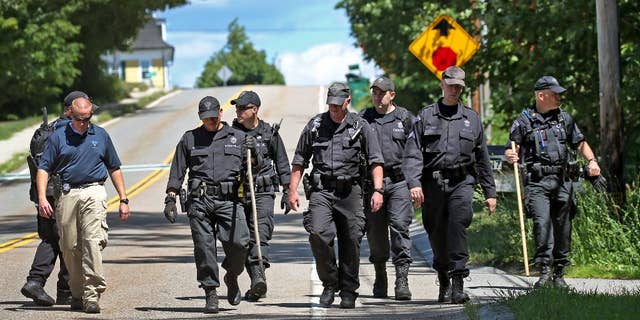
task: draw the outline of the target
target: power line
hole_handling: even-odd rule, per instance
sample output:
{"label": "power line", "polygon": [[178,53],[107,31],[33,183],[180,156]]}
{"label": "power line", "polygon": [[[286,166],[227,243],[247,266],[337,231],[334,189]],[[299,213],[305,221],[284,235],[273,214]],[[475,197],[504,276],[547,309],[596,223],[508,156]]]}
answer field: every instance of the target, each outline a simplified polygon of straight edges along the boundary
{"label": "power line", "polygon": [[[274,32],[316,32],[339,31],[344,31],[350,27],[346,26],[344,27],[295,27],[273,28],[262,28],[264,27],[256,28],[245,28],[245,32],[267,32],[265,33]],[[171,26],[167,26],[167,31],[196,32],[226,32],[229,30],[226,28],[218,28],[204,27],[196,28],[190,27],[186,28],[180,27],[172,28]]]}

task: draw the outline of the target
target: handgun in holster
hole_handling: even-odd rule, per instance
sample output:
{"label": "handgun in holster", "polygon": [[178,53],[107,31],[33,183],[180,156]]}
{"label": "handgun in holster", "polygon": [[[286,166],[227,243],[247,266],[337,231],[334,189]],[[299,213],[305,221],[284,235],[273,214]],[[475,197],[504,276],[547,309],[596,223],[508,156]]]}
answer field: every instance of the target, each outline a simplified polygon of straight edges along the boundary
{"label": "handgun in holster", "polygon": [[187,206],[187,193],[185,189],[183,188],[181,188],[179,192],[179,193],[181,212],[186,213],[188,209]]}
{"label": "handgun in holster", "polygon": [[309,174],[307,173],[306,175],[305,173],[302,180],[304,192],[306,198],[309,199],[310,199],[311,193],[311,187]]}

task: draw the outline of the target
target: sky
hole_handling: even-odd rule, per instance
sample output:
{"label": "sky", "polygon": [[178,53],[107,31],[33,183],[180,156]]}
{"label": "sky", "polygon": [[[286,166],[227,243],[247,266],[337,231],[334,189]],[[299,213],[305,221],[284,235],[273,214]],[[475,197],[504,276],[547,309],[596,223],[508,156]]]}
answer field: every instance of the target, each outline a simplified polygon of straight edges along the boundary
{"label": "sky", "polygon": [[381,75],[382,71],[371,62],[364,62],[361,48],[354,46],[356,40],[350,36],[350,25],[344,9],[335,9],[336,0],[192,0],[190,4],[164,11],[155,12],[155,17],[166,19],[167,42],[175,47],[174,60],[170,70],[171,76],[170,84],[181,87],[193,87],[209,58],[226,44],[228,24],[237,17],[238,23],[245,28],[249,40],[257,50],[264,50],[267,56],[267,62],[273,63],[284,76],[287,85],[326,85],[334,81],[346,81],[344,76],[348,71],[348,64],[360,64],[362,75],[371,78]]}

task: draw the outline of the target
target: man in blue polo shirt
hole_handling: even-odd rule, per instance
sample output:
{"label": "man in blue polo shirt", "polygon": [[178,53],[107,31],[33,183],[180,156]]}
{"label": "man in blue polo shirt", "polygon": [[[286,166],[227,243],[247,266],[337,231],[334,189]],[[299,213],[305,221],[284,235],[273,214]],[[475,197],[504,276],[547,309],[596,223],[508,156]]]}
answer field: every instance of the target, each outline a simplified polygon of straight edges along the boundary
{"label": "man in blue polo shirt", "polygon": [[83,309],[87,313],[100,313],[99,301],[100,295],[106,288],[102,262],[101,250],[107,245],[106,203],[107,197],[104,182],[109,175],[120,197],[119,213],[121,221],[126,221],[130,214],[124,181],[120,168],[121,163],[109,136],[103,128],[90,123],[94,104],[88,99],[80,96],[72,101],[72,121],[66,126],[55,131],[50,137],[39,164],[36,180],[38,195],[38,210],[41,217],[50,218],[54,212],[46,196],[46,185],[50,173],[59,174],[62,182],[61,193],[56,205],[55,211],[60,237],[60,247],[70,276],[69,283],[72,295],[71,310]]}

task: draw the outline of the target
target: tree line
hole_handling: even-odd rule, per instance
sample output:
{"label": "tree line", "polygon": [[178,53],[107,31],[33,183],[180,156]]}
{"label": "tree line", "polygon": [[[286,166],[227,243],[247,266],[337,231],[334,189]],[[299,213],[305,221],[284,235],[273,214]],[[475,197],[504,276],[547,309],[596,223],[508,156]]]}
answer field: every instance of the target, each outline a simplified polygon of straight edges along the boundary
{"label": "tree line", "polygon": [[111,101],[121,93],[122,85],[118,78],[107,74],[105,65],[100,56],[105,53],[115,50],[126,50],[138,31],[151,17],[151,11],[184,5],[187,0],[146,0],[142,1],[112,0],[45,1],[37,0],[0,0],[0,120],[14,119],[39,113],[43,105],[58,105],[65,93],[73,89],[90,92],[95,101]]}

